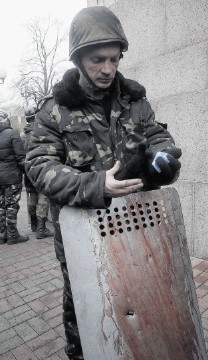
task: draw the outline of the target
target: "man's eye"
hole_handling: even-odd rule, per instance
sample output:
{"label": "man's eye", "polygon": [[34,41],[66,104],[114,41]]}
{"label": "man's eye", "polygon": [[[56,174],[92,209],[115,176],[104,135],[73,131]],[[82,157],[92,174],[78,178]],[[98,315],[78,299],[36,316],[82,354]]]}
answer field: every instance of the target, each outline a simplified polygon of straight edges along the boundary
{"label": "man's eye", "polygon": [[94,64],[102,62],[102,60],[103,59],[96,57],[91,59],[93,63],[96,63]]}
{"label": "man's eye", "polygon": [[116,63],[118,63],[119,62],[119,58],[115,57],[117,58],[113,58],[112,57],[111,62]]}

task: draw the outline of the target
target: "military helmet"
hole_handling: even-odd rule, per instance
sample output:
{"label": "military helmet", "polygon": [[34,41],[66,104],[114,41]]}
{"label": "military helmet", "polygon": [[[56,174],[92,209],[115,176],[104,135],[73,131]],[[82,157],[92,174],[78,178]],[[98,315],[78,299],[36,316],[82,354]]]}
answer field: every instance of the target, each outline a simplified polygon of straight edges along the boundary
{"label": "military helmet", "polygon": [[128,42],[119,19],[117,17],[114,13],[107,8],[103,6],[95,6],[87,8],[83,8],[74,18],[71,25],[69,35],[69,52],[70,60],[73,60],[75,54],[78,50],[91,45],[104,44],[113,42],[120,43],[121,47],[121,51],[123,52],[128,50]]}
{"label": "military helmet", "polygon": [[26,119],[30,119],[34,117],[35,117],[35,115],[36,111],[34,107],[30,106],[26,108],[25,111],[25,115]]}

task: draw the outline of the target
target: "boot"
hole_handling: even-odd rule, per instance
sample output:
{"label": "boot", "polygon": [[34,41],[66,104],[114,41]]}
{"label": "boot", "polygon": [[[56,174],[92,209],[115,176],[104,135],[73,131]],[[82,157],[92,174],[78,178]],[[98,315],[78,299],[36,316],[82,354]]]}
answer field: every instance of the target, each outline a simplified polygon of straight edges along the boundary
{"label": "boot", "polygon": [[30,216],[31,224],[31,228],[32,232],[36,232],[37,230],[37,219],[36,215],[32,215]]}
{"label": "boot", "polygon": [[46,228],[45,224],[46,222],[46,218],[43,218],[37,217],[37,233],[36,235],[37,239],[43,239],[48,237],[52,237],[54,235],[53,231],[49,230],[51,229]]}
{"label": "boot", "polygon": [[3,244],[4,244],[8,241],[7,240],[6,238],[1,238],[0,236],[0,245]]}
{"label": "boot", "polygon": [[[82,354],[82,350],[80,346],[78,346],[78,350],[75,346],[76,345],[71,345],[67,344],[64,348],[65,352],[69,359],[70,360],[84,360],[84,358]],[[75,354],[75,352],[78,352],[78,354]]]}
{"label": "boot", "polygon": [[27,235],[21,235],[18,233],[19,234],[15,237],[8,237],[7,240],[7,244],[10,245],[17,244],[28,241],[29,240],[29,236]]}
{"label": "boot", "polygon": [[5,244],[7,240],[7,236],[6,221],[6,213],[4,208],[0,208],[0,244]]}

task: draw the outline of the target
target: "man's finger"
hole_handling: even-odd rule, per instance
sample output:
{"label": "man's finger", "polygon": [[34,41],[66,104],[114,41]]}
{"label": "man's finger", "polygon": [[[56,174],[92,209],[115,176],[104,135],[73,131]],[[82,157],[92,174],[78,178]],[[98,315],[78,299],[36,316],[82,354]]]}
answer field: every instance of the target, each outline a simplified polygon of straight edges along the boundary
{"label": "man's finger", "polygon": [[107,173],[113,176],[119,171],[121,165],[120,161],[116,161],[116,162],[112,168],[106,171],[106,173]]}
{"label": "man's finger", "polygon": [[125,187],[123,188],[134,186],[143,185],[142,180],[137,178],[138,179],[132,179],[119,181],[119,187]]}

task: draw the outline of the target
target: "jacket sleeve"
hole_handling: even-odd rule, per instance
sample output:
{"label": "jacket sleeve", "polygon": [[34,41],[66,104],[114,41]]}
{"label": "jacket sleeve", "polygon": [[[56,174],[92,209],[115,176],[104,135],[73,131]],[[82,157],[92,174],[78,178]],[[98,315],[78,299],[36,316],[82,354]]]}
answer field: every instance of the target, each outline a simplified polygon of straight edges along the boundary
{"label": "jacket sleeve", "polygon": [[23,173],[25,170],[25,159],[26,153],[24,149],[23,143],[20,136],[18,132],[13,130],[11,138],[14,155],[19,166]]}
{"label": "jacket sleeve", "polygon": [[58,204],[78,207],[79,206],[91,208],[105,208],[110,204],[106,204],[104,196],[105,171],[82,172],[70,166],[66,165],[66,155],[63,137],[57,125],[57,121],[52,114],[53,100],[48,100],[42,107],[40,111],[36,114],[36,118],[32,133],[29,151],[26,158],[26,171],[28,176],[37,190],[43,193]]}
{"label": "jacket sleeve", "polygon": [[144,134],[146,138],[147,142],[147,148],[152,151],[153,155],[160,151],[164,151],[167,149],[175,148],[175,142],[172,136],[168,131],[167,128],[167,124],[163,124],[155,120],[155,114],[150,105],[146,100],[146,102],[145,117],[143,122],[144,128]]}
{"label": "jacket sleeve", "polygon": [[[172,136],[167,129],[167,124],[163,124],[155,120],[155,115],[149,103],[147,101],[146,119],[145,117],[144,127],[145,131],[144,134],[146,138],[147,144],[147,152],[149,157],[149,161],[153,161],[152,160],[158,152],[165,152],[174,154],[181,154],[181,150],[178,148],[176,148],[175,142]],[[173,175],[173,176],[169,183],[172,183],[177,180],[179,176],[180,170],[177,170]],[[151,176],[148,170],[148,161],[147,164],[147,168],[146,177],[151,177]],[[158,184],[158,179],[152,177],[152,182]],[[165,180],[159,182],[159,186],[167,184]]]}

